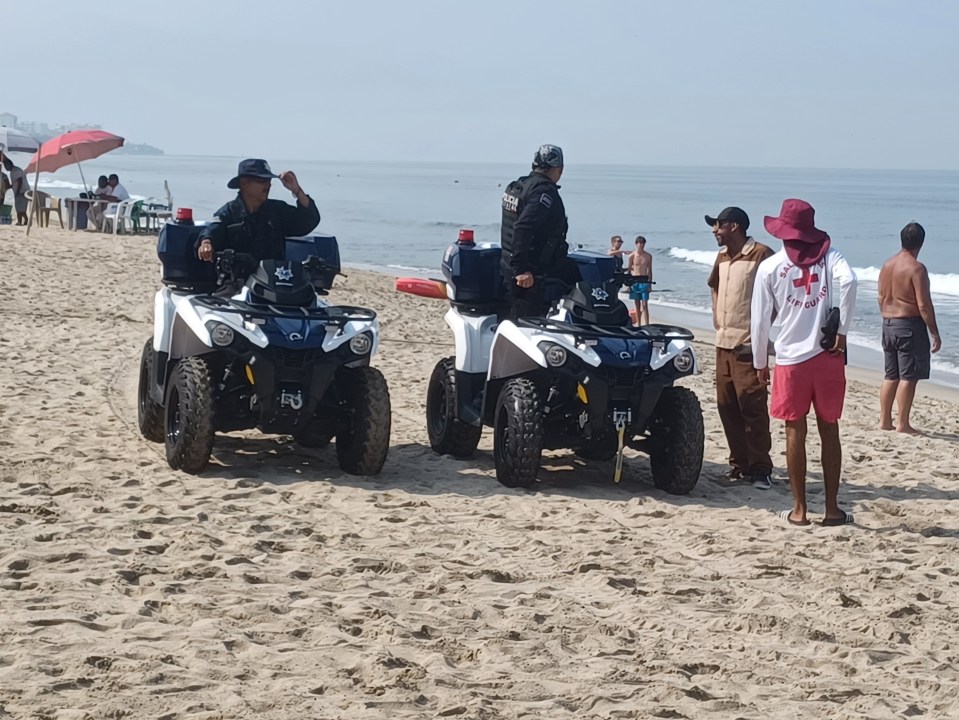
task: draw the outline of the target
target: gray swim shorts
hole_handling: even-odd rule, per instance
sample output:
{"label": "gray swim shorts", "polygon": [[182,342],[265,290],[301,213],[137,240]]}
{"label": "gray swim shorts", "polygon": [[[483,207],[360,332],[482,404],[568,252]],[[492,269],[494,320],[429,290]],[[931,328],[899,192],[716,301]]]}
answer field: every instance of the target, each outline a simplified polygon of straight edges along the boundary
{"label": "gray swim shorts", "polygon": [[885,379],[915,381],[928,379],[930,375],[931,355],[931,346],[930,339],[925,323],[921,317],[911,317],[907,318],[884,318],[882,325],[882,344],[884,355]]}

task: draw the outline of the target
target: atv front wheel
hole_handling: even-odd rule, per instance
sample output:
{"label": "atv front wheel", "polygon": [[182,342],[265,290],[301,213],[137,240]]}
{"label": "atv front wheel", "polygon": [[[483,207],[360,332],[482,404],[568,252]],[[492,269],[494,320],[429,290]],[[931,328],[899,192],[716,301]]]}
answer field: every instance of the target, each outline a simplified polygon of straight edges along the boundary
{"label": "atv front wheel", "polygon": [[593,438],[589,443],[580,447],[575,453],[586,460],[607,462],[617,456],[618,450],[618,437],[615,428],[609,427],[602,435],[597,438]]}
{"label": "atv front wheel", "polygon": [[138,390],[138,423],[139,429],[144,438],[152,442],[159,443],[165,442],[163,406],[153,400],[150,395],[150,384],[153,377],[154,355],[152,338],[146,341],[141,356]]}
{"label": "atv front wheel", "polygon": [[538,392],[533,382],[524,377],[507,381],[497,400],[494,425],[494,454],[497,479],[507,487],[530,487],[535,483],[541,460],[543,444],[543,412]]}
{"label": "atv front wheel", "polygon": [[432,373],[429,381],[426,404],[427,430],[432,449],[439,454],[448,454],[461,459],[469,458],[474,452],[479,442],[482,432],[482,426],[474,426],[459,420],[456,411],[455,367],[452,356],[439,360]]}
{"label": "atv front wheel", "polygon": [[336,432],[331,426],[331,422],[324,419],[313,417],[300,429],[293,434],[294,441],[302,447],[314,449],[322,448],[327,446]]}
{"label": "atv front wheel", "polygon": [[207,362],[201,357],[194,356],[181,359],[174,368],[169,382],[165,412],[165,443],[167,460],[171,468],[194,474],[201,472],[208,464],[214,440],[214,430],[213,419],[214,411],[213,394]]}
{"label": "atv front wheel", "polygon": [[369,366],[342,370],[337,374],[336,382],[345,395],[345,416],[336,434],[335,448],[340,467],[346,472],[356,475],[374,475],[379,473],[383,466],[389,449],[391,425],[391,406],[389,390],[385,378],[378,369]]}
{"label": "atv front wheel", "polygon": [[688,494],[696,485],[702,469],[704,454],[704,425],[701,405],[695,393],[685,387],[670,387],[664,389],[655,408],[650,424],[650,465],[655,486],[672,494]]}

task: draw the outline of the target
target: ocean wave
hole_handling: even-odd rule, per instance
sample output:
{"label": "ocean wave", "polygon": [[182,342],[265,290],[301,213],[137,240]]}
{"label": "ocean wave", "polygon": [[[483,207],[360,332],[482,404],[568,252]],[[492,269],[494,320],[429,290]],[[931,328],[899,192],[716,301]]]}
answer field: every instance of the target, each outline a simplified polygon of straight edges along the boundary
{"label": "ocean wave", "polygon": [[432,227],[446,228],[453,229],[470,229],[477,230],[500,229],[500,223],[483,223],[475,224],[455,222],[445,221],[431,221],[423,224]]}
{"label": "ocean wave", "polygon": [[435,273],[436,269],[428,269],[414,266],[410,266],[398,264],[387,264],[386,267],[392,270],[397,270],[413,272],[422,274]]}
{"label": "ocean wave", "polygon": [[[936,294],[959,297],[959,274],[951,274],[929,273],[931,293]],[[871,266],[866,268],[855,267],[853,269],[860,281],[874,283],[878,283],[880,268]]]}
{"label": "ocean wave", "polygon": [[41,176],[39,180],[39,186],[42,187],[58,189],[69,189],[84,190],[86,189],[83,184],[66,181],[47,179]]}
{"label": "ocean wave", "polygon": [[712,267],[714,265],[717,255],[716,251],[704,250],[693,250],[677,247],[670,247],[667,254],[671,257],[696,264]]}

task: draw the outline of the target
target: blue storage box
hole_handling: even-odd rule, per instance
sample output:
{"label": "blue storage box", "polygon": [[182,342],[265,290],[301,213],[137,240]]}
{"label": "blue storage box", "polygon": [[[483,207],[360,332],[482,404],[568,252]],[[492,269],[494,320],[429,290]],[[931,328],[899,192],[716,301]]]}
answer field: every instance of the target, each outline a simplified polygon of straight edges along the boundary
{"label": "blue storage box", "polygon": [[497,246],[485,247],[463,244],[453,244],[447,250],[444,256],[442,266],[443,274],[448,284],[452,289],[452,302],[472,305],[497,304],[504,302],[506,293],[501,273],[501,248]]}
{"label": "blue storage box", "polygon": [[568,257],[577,263],[583,281],[595,284],[602,284],[613,279],[616,268],[615,258],[605,254],[587,250],[576,250],[568,253]]}
{"label": "blue storage box", "polygon": [[214,263],[201,261],[196,254],[195,244],[202,227],[190,224],[180,224],[173,222],[166,222],[161,229],[157,241],[157,253],[162,265],[162,280],[164,284],[179,290],[198,292],[210,292],[216,288],[217,277]]}

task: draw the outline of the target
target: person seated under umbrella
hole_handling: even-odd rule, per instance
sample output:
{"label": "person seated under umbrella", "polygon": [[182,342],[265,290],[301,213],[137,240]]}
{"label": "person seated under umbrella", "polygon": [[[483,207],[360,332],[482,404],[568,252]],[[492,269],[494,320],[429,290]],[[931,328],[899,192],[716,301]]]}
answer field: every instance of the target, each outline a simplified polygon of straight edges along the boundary
{"label": "person seated under umbrella", "polygon": [[[228,249],[252,255],[258,262],[266,259],[285,260],[285,238],[307,235],[319,224],[321,217],[315,202],[301,188],[293,171],[286,171],[278,175],[274,174],[264,159],[248,159],[240,162],[236,176],[228,182],[227,188],[239,190],[237,197],[215,212],[215,219],[201,231],[196,246],[197,255],[201,261],[213,262],[216,254]],[[280,179],[284,187],[291,192],[297,201],[296,206],[268,197],[274,177]]]}

